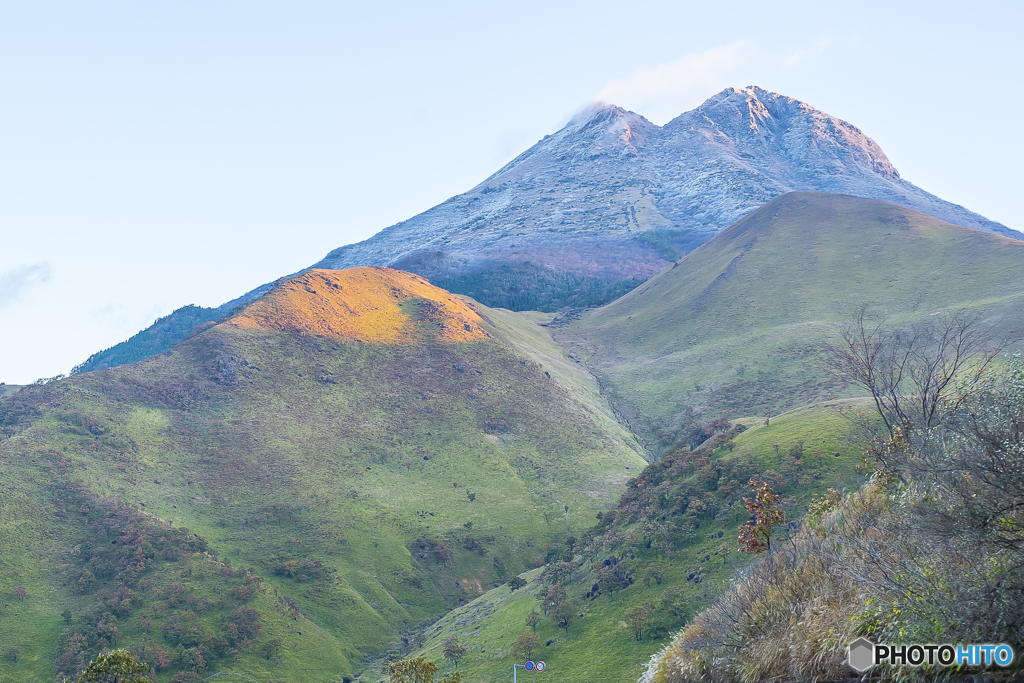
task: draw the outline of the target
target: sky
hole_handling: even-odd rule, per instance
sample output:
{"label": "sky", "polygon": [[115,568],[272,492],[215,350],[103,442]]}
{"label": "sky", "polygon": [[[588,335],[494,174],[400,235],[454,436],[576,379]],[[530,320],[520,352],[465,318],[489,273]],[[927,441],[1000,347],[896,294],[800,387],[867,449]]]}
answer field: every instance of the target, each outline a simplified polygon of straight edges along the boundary
{"label": "sky", "polygon": [[336,247],[360,240],[468,190],[595,100],[609,101],[662,124],[725,88],[755,85],[799,99],[854,124],[879,143],[902,176],[924,189],[1016,229],[1024,230],[1024,207],[1019,200],[1024,139],[1022,86],[1024,2],[686,2],[342,2],[20,3],[0,0],[0,381],[18,385],[61,373],[185,304],[217,306],[265,282],[307,267]]}

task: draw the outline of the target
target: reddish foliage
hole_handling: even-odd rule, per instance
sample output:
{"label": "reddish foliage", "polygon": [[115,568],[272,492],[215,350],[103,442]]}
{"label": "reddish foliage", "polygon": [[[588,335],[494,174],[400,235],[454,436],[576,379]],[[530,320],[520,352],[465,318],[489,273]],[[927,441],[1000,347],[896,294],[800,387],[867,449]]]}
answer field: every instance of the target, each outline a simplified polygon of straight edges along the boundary
{"label": "reddish foliage", "polygon": [[743,498],[747,510],[754,518],[739,528],[739,548],[741,552],[753,552],[757,555],[770,549],[772,528],[785,521],[785,516],[780,504],[780,496],[772,493],[772,488],[767,482],[752,480],[747,485],[756,492],[754,498]]}

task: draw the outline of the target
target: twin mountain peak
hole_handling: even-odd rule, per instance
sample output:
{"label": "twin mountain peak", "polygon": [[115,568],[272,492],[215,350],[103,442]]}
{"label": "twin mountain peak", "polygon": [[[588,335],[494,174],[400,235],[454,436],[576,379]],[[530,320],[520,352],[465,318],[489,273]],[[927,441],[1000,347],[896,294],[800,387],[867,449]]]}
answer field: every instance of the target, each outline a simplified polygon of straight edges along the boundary
{"label": "twin mountain peak", "polygon": [[[749,213],[784,193],[803,191],[842,194],[894,203],[957,225],[1020,239],[1023,234],[926,192],[901,177],[877,143],[854,126],[798,100],[753,86],[726,89],[660,127],[631,111],[601,102],[588,107],[555,133],[545,137],[471,190],[360,242],[335,249],[311,268],[337,270],[361,266],[386,266],[420,275],[448,291],[467,295],[487,305],[520,310],[552,311],[603,305],[628,292]],[[220,308],[183,308],[122,344],[94,355],[75,371],[114,366],[163,351],[198,324],[220,318],[237,305],[260,298],[272,285],[264,285]]]}
{"label": "twin mountain peak", "polygon": [[959,225],[1020,237],[1019,233],[930,194],[902,179],[879,146],[855,126],[789,97],[754,88],[727,89],[659,128],[637,114],[609,105],[596,105],[577,116],[558,132],[543,139],[472,190],[361,242],[336,249],[316,266],[342,268],[370,263],[406,268],[434,279],[449,279],[527,262],[580,276],[604,278],[649,277],[751,211],[785,192],[806,190],[845,194],[893,202]]}
{"label": "twin mountain peak", "polygon": [[[479,186],[362,243],[342,248],[307,270],[259,288],[217,309],[186,307],[80,367],[78,376],[22,389],[0,403],[0,528],[0,566],[17,579],[35,617],[0,620],[0,641],[25,644],[23,661],[0,660],[0,679],[13,670],[26,681],[73,674],[112,639],[162,666],[161,679],[197,680],[200,675],[174,669],[227,667],[263,679],[350,681],[402,642],[433,659],[445,634],[457,634],[472,652],[463,668],[482,680],[506,672],[515,621],[534,609],[537,582],[515,593],[503,587],[437,622],[459,604],[557,556],[548,552],[610,520],[615,500],[650,461],[685,446],[687,431],[722,416],[772,416],[770,433],[730,429],[729,467],[744,466],[733,446],[755,454],[797,443],[835,454],[818,474],[852,471],[855,447],[841,446],[851,425],[815,403],[856,397],[812,361],[862,305],[907,325],[967,307],[999,339],[1022,327],[1024,241],[1013,231],[934,197],[901,179],[878,146],[856,128],[787,97],[752,88],[727,90],[661,127],[620,108],[597,104],[528,150]],[[588,602],[577,614],[595,626],[562,633],[550,620],[545,656],[565,680],[593,680],[588,660],[616,681],[634,677],[657,646],[613,626],[644,595],[635,587],[630,595]],[[724,531],[670,524],[693,537],[671,563],[664,595],[710,565]],[[791,490],[822,492],[830,479],[806,471]],[[492,308],[578,308],[555,317]],[[577,570],[575,596],[589,586],[588,560]],[[429,640],[418,650],[409,635],[416,631]]]}

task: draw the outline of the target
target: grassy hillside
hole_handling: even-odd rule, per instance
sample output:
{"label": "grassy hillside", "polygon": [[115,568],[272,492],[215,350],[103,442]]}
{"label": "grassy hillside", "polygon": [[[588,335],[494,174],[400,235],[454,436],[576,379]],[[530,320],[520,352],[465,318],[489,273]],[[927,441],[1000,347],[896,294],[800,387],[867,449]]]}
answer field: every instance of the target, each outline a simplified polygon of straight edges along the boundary
{"label": "grassy hillside", "polygon": [[[458,667],[469,681],[504,680],[516,660],[511,651],[518,635],[530,630],[527,615],[542,608],[541,599],[558,580],[566,584],[569,599],[577,608],[567,631],[559,627],[552,611],[536,625],[541,646],[532,658],[547,663],[546,673],[520,674],[526,682],[543,675],[566,681],[636,681],[650,657],[690,618],[711,602],[751,557],[737,552],[737,527],[748,519],[741,498],[748,493],[743,485],[750,477],[771,480],[783,499],[788,519],[800,520],[812,496],[832,486],[854,491],[864,481],[859,469],[863,449],[853,424],[838,412],[839,403],[803,408],[772,420],[766,427],[763,418],[750,418],[725,427],[691,451],[681,442],[632,480],[618,505],[603,513],[600,522],[582,535],[571,553],[562,545],[548,549],[549,565],[522,575],[528,585],[514,592],[504,585],[451,612],[424,633],[422,646],[414,652],[437,661],[445,672],[454,667],[443,659],[443,640],[454,635],[470,651]],[[627,612],[648,602],[654,609],[637,639]],[[574,555],[570,577],[556,578],[558,563]],[[365,673],[368,680],[383,681],[382,663]]]}
{"label": "grassy hillside", "polygon": [[834,338],[837,326],[852,319],[863,304],[868,306],[870,315],[903,324],[925,319],[939,311],[968,306],[998,333],[1024,325],[1024,242],[952,225],[892,204],[847,196],[804,192],[784,195],[764,205],[629,294],[604,307],[564,318],[557,338],[595,371],[615,408],[651,450],[660,451],[695,414],[707,417],[776,413],[844,393],[832,383],[816,362],[823,345]]}
{"label": "grassy hillside", "polygon": [[[162,649],[168,657],[160,681],[192,669],[205,677],[223,668],[269,680],[333,681],[357,675],[363,660],[506,579],[544,562],[545,546],[585,529],[646,463],[626,432],[614,424],[592,380],[552,344],[523,353],[539,336],[533,325],[506,312],[480,310],[414,276],[386,269],[311,271],[286,283],[226,322],[204,329],[167,353],[142,362],[27,388],[3,401],[0,467],[2,541],[0,642],[17,644],[19,662],[0,659],[2,680],[46,680],[58,659],[70,666],[108,643],[131,647],[154,663]],[[26,588],[24,602],[13,591]]]}

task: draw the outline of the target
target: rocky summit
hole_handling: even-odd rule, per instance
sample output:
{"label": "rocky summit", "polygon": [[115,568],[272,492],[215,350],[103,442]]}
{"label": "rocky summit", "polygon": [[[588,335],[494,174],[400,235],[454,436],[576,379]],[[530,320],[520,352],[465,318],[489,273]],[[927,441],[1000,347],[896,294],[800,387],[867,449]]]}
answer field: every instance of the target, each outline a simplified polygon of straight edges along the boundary
{"label": "rocky summit", "polygon": [[[877,143],[854,126],[795,99],[756,87],[726,89],[660,128],[634,112],[600,103],[579,114],[557,133],[549,135],[473,189],[419,215],[385,229],[368,240],[331,251],[316,267],[336,269],[362,265],[389,265],[421,274],[448,288],[492,304],[548,309],[561,305],[596,305],[624,293],[616,285],[596,289],[584,300],[566,299],[566,292],[579,290],[580,279],[633,284],[643,281],[767,201],[788,192],[808,190],[847,194],[892,202],[959,225],[1021,239],[1021,233],[937,197],[902,179]],[[519,302],[513,299],[543,272],[540,279],[563,278]]]}

